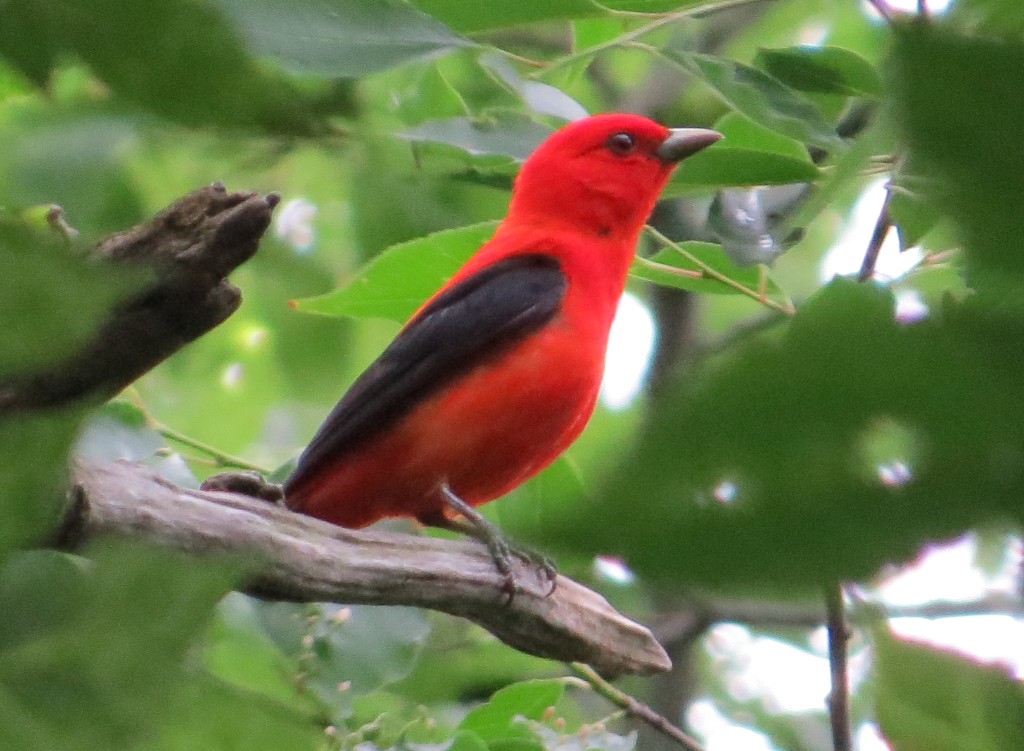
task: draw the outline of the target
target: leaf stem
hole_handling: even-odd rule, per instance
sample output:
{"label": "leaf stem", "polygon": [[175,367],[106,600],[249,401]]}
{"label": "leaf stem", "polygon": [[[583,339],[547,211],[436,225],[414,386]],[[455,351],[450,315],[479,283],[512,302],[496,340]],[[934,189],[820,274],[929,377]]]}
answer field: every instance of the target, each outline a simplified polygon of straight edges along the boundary
{"label": "leaf stem", "polygon": [[791,303],[783,304],[763,296],[756,290],[750,288],[721,273],[692,254],[679,244],[675,242],[650,225],[645,225],[645,231],[659,243],[678,252],[701,270],[703,276],[718,281],[755,300],[774,311],[793,316],[796,312]]}
{"label": "leaf stem", "polygon": [[695,739],[684,732],[650,707],[615,687],[596,672],[593,668],[583,663],[575,662],[569,664],[570,669],[578,676],[585,680],[595,692],[616,706],[620,707],[626,714],[644,722],[677,743],[688,751],[705,751],[700,743]]}
{"label": "leaf stem", "polygon": [[774,0],[717,0],[700,5],[658,16],[648,23],[614,38],[553,60],[548,63],[546,69],[551,70],[559,68],[611,48],[627,44],[661,27],[683,18],[697,17],[741,6],[762,2],[770,2]]}
{"label": "leaf stem", "polygon": [[217,467],[226,467],[254,471],[266,476],[270,474],[270,470],[242,459],[226,453],[198,440],[185,435],[151,418],[151,427],[167,439],[196,450],[208,456]]}
{"label": "leaf stem", "polygon": [[701,279],[705,278],[703,271],[697,271],[686,269],[682,269],[653,261],[647,258],[636,256],[635,261],[641,265],[649,269],[691,279]]}

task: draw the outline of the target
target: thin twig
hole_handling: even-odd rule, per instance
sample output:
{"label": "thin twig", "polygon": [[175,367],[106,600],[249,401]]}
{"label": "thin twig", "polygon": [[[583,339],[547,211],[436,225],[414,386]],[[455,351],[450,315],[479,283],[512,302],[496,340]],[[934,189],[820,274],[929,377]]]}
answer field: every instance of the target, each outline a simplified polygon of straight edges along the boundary
{"label": "thin twig", "polygon": [[848,673],[848,641],[850,634],[846,622],[842,587],[839,583],[827,587],[825,591],[831,689],[827,701],[832,733],[834,751],[852,751],[852,738]]}
{"label": "thin twig", "polygon": [[595,692],[623,710],[629,715],[644,722],[677,743],[688,751],[705,751],[700,743],[680,729],[663,716],[650,707],[612,685],[588,665],[574,661],[569,666],[575,674],[587,682]]}
{"label": "thin twig", "polygon": [[672,240],[650,225],[645,225],[645,232],[661,244],[678,252],[699,268],[703,276],[720,282],[753,299],[771,309],[789,315],[795,315],[795,309],[790,305],[786,305],[770,299],[763,298],[757,291],[746,286],[711,267],[689,252],[682,246]]}
{"label": "thin twig", "polygon": [[858,281],[863,282],[872,278],[883,243],[892,225],[891,217],[889,213],[889,204],[892,192],[887,185],[885,197],[871,237],[866,250],[858,276]]}
{"label": "thin twig", "polygon": [[167,439],[196,450],[208,456],[215,467],[241,469],[257,472],[265,476],[271,474],[271,470],[265,468],[224,452],[198,440],[190,437],[156,421],[151,421],[151,427]]}

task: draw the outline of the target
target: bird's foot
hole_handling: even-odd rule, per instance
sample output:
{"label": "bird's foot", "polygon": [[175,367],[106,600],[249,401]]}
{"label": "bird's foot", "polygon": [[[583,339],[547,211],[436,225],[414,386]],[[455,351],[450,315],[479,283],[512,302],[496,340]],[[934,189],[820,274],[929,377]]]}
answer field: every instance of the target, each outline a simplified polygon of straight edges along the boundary
{"label": "bird's foot", "polygon": [[212,491],[231,492],[256,498],[280,506],[284,500],[284,494],[282,486],[271,482],[256,471],[233,471],[220,473],[206,478],[199,488],[204,491]]}
{"label": "bird's foot", "polygon": [[533,570],[538,578],[547,583],[548,589],[544,596],[549,597],[557,588],[557,569],[550,559],[536,551],[526,548],[513,547],[497,527],[454,493],[447,485],[442,485],[441,491],[446,507],[461,517],[466,522],[461,524],[442,514],[420,519],[426,523],[460,532],[480,541],[485,545],[499,573],[504,579],[501,590],[507,597],[506,604],[510,605],[518,592],[523,591],[523,587],[516,579],[513,558],[517,558]]}

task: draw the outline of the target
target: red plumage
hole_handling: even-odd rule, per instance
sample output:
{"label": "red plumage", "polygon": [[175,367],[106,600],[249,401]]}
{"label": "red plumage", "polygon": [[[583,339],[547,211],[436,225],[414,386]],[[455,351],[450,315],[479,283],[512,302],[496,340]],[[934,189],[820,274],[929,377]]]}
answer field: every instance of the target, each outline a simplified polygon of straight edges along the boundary
{"label": "red plumage", "polygon": [[284,489],[289,507],[346,527],[361,527],[385,517],[404,516],[437,519],[446,506],[439,489],[444,484],[472,507],[505,494],[548,465],[578,436],[592,413],[601,380],[609,331],[640,231],[676,162],[716,141],[719,135],[709,130],[671,130],[638,115],[600,115],[574,122],[549,137],[526,161],[516,181],[508,214],[493,236],[407,323],[392,344],[352,387],[309,445]]}

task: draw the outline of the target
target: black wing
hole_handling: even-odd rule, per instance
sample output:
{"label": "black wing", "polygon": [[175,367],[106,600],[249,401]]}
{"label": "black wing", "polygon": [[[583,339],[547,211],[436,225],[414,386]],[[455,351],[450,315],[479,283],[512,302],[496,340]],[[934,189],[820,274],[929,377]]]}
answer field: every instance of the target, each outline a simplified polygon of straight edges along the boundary
{"label": "black wing", "polygon": [[409,322],[374,363],[356,380],[321,426],[286,483],[286,492],[316,471],[329,456],[333,460],[393,424],[415,404],[474,367],[494,357],[552,319],[557,314],[568,285],[556,259],[543,255],[523,255],[501,261],[462,281],[442,293]]}

